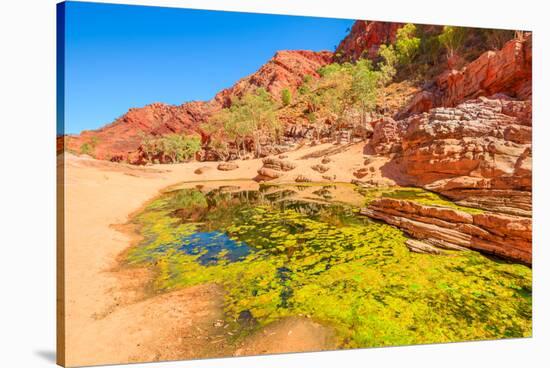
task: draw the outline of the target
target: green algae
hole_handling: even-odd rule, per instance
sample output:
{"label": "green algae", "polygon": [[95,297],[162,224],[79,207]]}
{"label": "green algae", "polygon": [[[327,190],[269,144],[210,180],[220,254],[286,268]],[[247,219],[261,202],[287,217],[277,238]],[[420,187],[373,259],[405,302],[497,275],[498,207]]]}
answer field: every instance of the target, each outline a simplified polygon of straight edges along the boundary
{"label": "green algae", "polygon": [[446,198],[436,193],[425,190],[425,189],[413,187],[390,187],[388,188],[384,188],[362,189],[366,199],[365,204],[367,205],[375,199],[382,198],[388,198],[412,201],[423,205],[443,207],[451,208],[472,214],[479,214],[485,212],[480,209],[458,205]]}
{"label": "green algae", "polygon": [[[153,202],[134,219],[144,237],[143,243],[129,251],[127,264],[148,265],[156,271],[154,286],[159,292],[206,283],[218,283],[225,288],[225,312],[228,323],[236,323],[241,312],[250,312],[260,327],[287,316],[306,315],[335,329],[341,347],[369,347],[531,336],[531,270],[526,266],[489,259],[474,251],[452,252],[447,256],[417,254],[407,251],[404,234],[396,228],[358,216],[357,208],[340,204],[321,204],[293,199],[288,185],[278,191],[270,185],[270,191],[241,191],[227,192],[216,190],[204,193],[197,189],[182,189],[165,194]],[[180,251],[181,239],[197,231],[214,230],[224,232],[237,241],[247,244],[253,251],[241,261],[231,262],[221,256],[216,263],[204,265],[197,261],[201,254],[190,255]],[[412,192],[420,200],[440,205],[439,200]],[[408,188],[400,193],[387,192],[383,195],[411,196]],[[364,193],[367,201],[378,194]],[[328,185],[319,195],[327,198]]]}

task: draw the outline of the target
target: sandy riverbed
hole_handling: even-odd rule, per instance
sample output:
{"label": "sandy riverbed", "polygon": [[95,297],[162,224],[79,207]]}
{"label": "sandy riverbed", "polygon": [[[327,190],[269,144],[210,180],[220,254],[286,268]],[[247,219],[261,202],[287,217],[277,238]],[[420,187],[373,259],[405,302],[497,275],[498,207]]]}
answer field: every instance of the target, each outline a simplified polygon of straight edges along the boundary
{"label": "sandy riverbed", "polygon": [[[127,269],[119,267],[120,255],[139,239],[126,224],[130,217],[164,188],[184,181],[204,181],[254,178],[262,164],[261,159],[236,161],[240,168],[232,171],[218,171],[215,162],[194,162],[182,164],[135,167],[66,154],[64,159],[65,175],[65,364],[69,366],[179,359],[291,351],[307,351],[333,348],[328,331],[321,333],[322,327],[309,320],[294,319],[269,327],[269,333],[260,333],[244,341],[238,348],[227,343],[215,322],[223,318],[222,304],[223,290],[215,285],[203,285],[159,295],[148,292],[149,271],[145,269]],[[314,147],[308,147],[286,154],[298,166],[278,181],[292,181],[299,173],[317,181],[325,180],[310,167],[320,162],[323,155],[328,153],[332,160],[328,174],[335,175],[337,181],[349,181],[354,178],[353,172],[363,166],[362,143],[344,147],[325,144]],[[202,175],[193,173],[198,167],[211,167]]]}

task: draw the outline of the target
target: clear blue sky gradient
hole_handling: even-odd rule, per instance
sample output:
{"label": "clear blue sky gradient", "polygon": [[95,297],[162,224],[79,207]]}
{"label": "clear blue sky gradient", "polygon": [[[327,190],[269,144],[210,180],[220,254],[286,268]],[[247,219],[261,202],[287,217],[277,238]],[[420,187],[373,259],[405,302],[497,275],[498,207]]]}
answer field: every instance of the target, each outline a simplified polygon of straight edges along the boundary
{"label": "clear blue sky gradient", "polygon": [[66,6],[65,115],[65,133],[77,133],[86,129],[95,129],[111,122],[132,107],[139,107],[155,102],[161,102],[178,105],[191,100],[209,100],[221,89],[229,87],[241,78],[255,71],[274,55],[276,51],[285,49],[332,50],[346,34],[346,30],[353,24],[352,20],[226,12],[90,3],[68,2]]}

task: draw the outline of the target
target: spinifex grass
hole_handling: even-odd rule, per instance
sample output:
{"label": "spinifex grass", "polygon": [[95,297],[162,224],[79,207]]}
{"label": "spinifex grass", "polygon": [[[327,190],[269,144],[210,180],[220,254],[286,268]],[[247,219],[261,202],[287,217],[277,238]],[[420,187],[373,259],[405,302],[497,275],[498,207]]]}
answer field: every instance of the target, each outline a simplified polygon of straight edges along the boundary
{"label": "spinifex grass", "polygon": [[[135,218],[145,239],[128,254],[128,263],[153,266],[156,271],[155,287],[160,291],[204,283],[218,283],[226,289],[225,308],[227,321],[234,321],[244,311],[250,312],[261,326],[287,316],[306,315],[335,329],[342,347],[365,347],[531,336],[531,271],[529,267],[489,259],[475,252],[465,251],[443,256],[410,253],[404,244],[406,237],[396,228],[357,217],[355,208],[289,200],[289,192],[281,196],[265,195],[261,192],[234,192],[212,191],[204,194],[195,189],[184,189],[162,195]],[[227,256],[228,250],[217,253],[217,261],[202,265],[198,258],[208,250],[192,255],[181,250],[190,234],[214,230],[227,234],[234,240],[249,247],[250,253],[236,261]]]}

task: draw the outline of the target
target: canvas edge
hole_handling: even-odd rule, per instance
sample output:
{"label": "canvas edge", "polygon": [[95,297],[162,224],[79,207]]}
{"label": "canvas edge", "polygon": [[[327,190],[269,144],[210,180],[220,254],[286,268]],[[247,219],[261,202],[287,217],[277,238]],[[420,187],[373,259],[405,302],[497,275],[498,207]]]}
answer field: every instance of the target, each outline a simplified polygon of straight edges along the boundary
{"label": "canvas edge", "polygon": [[66,344],[65,337],[66,333],[65,308],[65,238],[64,234],[65,230],[64,226],[65,222],[64,163],[64,157],[63,150],[64,146],[65,116],[65,2],[56,3],[56,99],[56,182],[56,363],[61,366],[65,366],[66,362]]}

